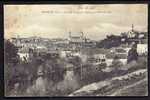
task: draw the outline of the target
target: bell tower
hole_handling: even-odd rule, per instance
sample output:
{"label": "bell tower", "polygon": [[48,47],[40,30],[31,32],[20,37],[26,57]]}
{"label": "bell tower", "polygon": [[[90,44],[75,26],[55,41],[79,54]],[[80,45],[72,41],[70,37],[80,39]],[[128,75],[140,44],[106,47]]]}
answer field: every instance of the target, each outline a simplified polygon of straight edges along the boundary
{"label": "bell tower", "polygon": [[81,30],[80,34],[81,32],[81,38],[83,39],[84,38],[84,34]]}
{"label": "bell tower", "polygon": [[134,30],[134,25],[132,23],[132,33]]}
{"label": "bell tower", "polygon": [[71,31],[69,31],[69,38],[71,38]]}

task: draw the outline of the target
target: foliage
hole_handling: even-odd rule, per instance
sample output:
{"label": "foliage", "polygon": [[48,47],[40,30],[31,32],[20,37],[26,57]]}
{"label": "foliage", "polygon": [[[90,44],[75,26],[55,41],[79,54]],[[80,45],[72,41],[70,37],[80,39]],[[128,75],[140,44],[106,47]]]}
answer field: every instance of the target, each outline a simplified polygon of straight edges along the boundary
{"label": "foliage", "polygon": [[[4,64],[5,62],[4,72],[5,80],[6,84],[5,84],[7,88],[6,91],[7,94],[7,90],[8,92],[11,87],[12,89],[12,84],[9,84],[14,82],[12,82],[13,78],[13,77],[17,76],[16,67],[16,66],[19,62],[19,58],[17,54],[18,50],[16,46],[12,44],[9,40],[4,40]],[[14,81],[16,81],[15,79]]]}
{"label": "foliage", "polygon": [[112,47],[116,47],[120,45],[121,45],[121,36],[109,35],[111,36],[107,36],[107,38],[97,43],[97,47],[102,48],[107,48],[108,49]]}
{"label": "foliage", "polygon": [[5,64],[9,64],[7,63],[11,64],[9,63],[13,64],[17,64],[19,60],[19,58],[17,54],[18,50],[19,49],[8,40],[5,40],[4,43],[4,52]]}

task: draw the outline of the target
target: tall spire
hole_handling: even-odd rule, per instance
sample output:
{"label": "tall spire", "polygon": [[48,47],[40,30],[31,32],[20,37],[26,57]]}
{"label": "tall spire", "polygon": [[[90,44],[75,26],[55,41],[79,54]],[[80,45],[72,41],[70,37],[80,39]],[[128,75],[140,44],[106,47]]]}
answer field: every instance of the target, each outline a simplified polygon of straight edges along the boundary
{"label": "tall spire", "polygon": [[132,23],[132,33],[134,30],[134,25]]}
{"label": "tall spire", "polygon": [[84,37],[84,33],[81,31],[80,31],[82,39]]}
{"label": "tall spire", "polygon": [[71,31],[69,31],[69,39],[71,36]]}

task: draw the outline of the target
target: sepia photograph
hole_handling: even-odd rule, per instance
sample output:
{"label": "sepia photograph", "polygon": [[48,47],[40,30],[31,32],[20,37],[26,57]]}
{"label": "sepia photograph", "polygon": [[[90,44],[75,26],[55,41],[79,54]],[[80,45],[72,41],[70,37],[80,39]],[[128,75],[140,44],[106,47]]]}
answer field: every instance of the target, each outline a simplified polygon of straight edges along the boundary
{"label": "sepia photograph", "polygon": [[25,4],[4,4],[4,93],[5,97],[55,97],[63,96],[67,97],[92,96],[148,96],[148,4],[29,4],[31,5]]}

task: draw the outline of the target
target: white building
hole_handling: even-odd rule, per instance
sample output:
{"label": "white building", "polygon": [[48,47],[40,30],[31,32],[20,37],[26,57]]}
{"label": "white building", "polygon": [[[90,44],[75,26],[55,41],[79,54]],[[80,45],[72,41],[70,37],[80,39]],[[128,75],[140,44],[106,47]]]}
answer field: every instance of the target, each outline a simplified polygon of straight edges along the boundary
{"label": "white building", "polygon": [[146,54],[147,54],[148,50],[148,44],[137,44],[137,51],[139,55]]}
{"label": "white building", "polygon": [[94,58],[102,59],[106,59],[106,58],[105,54],[96,54],[95,53]]}
{"label": "white building", "polygon": [[67,50],[63,51],[60,51],[60,57],[63,58],[68,57],[66,56],[71,55],[71,51],[65,51]]}
{"label": "white building", "polygon": [[135,32],[133,24],[132,25],[132,29],[129,31],[127,33],[128,38],[134,38],[136,36],[136,32]]}
{"label": "white building", "polygon": [[89,56],[87,60],[88,62],[94,65],[97,65],[106,63],[105,60],[106,62],[106,58],[105,54],[100,54],[102,53],[98,54],[94,54],[93,56]]}
{"label": "white building", "polygon": [[[22,61],[24,61],[26,59],[28,62],[29,56],[29,54],[27,53],[18,53],[19,56]],[[24,60],[24,58],[25,58],[25,59]]]}
{"label": "white building", "polygon": [[69,42],[72,43],[79,44],[83,42],[85,42],[85,38],[82,31],[81,33],[80,31],[80,35],[75,36],[74,37],[70,31],[69,33]]}

